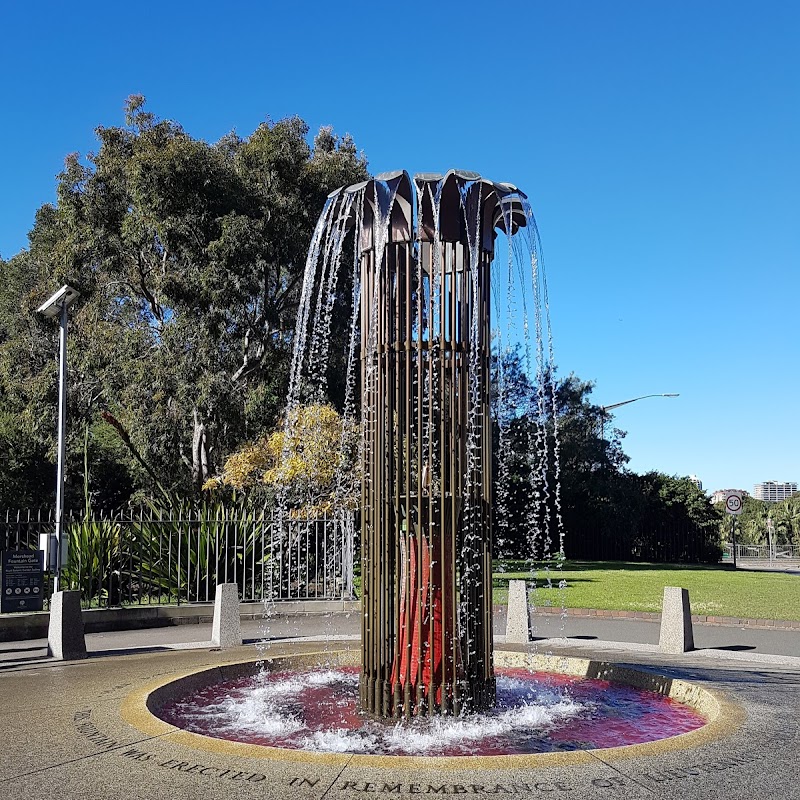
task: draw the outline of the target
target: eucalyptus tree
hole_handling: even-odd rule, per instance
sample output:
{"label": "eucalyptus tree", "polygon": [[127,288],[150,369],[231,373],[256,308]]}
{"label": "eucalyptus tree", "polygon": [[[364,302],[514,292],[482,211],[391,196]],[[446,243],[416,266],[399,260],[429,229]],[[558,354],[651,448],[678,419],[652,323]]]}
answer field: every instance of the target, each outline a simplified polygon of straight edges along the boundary
{"label": "eucalyptus tree", "polygon": [[340,138],[324,127],[310,146],[307,125],[297,117],[263,123],[246,139],[232,132],[213,145],[191,136],[176,122],[158,119],[146,109],[144,98],[135,95],[127,100],[124,125],[96,129],[99,147],[85,159],[70,154],[57,181],[57,201],[39,209],[27,249],[2,265],[4,284],[0,299],[0,442],[5,412],[22,416],[10,436],[40,454],[53,448],[56,333],[54,326],[36,318],[31,309],[65,281],[80,289],[82,298],[70,314],[70,406],[73,460],[81,427],[91,426],[95,482],[109,473],[131,489],[151,480],[112,430],[99,419],[105,410],[126,430],[135,449],[167,484],[185,493],[195,492],[239,444],[272,427],[280,413],[285,392],[288,358],[307,249],[316,220],[330,190],[368,177],[366,162],[349,136]]}

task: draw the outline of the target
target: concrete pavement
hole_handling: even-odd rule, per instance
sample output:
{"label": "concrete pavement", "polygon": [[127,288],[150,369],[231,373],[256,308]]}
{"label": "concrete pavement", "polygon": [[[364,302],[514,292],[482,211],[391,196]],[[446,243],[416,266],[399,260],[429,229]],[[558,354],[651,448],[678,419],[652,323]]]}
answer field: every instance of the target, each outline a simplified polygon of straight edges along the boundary
{"label": "concrete pavement", "polygon": [[[533,623],[535,647],[543,652],[551,646],[598,649],[625,649],[657,652],[659,637],[659,623],[650,621],[601,617],[571,617],[568,612],[563,622],[558,615],[549,614],[535,615]],[[751,655],[756,663],[762,656],[800,658],[800,635],[797,631],[694,624],[695,653],[716,658],[727,655],[735,658]],[[360,630],[360,612],[324,614],[284,614],[279,612],[268,618],[242,620],[242,636],[246,643],[281,641],[299,638],[342,640],[358,638]],[[134,650],[163,650],[211,647],[211,622],[199,624],[86,634],[87,652],[96,655],[122,653]],[[0,670],[27,664],[48,662],[46,638],[0,643]],[[501,606],[494,616],[495,639],[502,644],[505,628],[505,609]]]}
{"label": "concrete pavement", "polygon": [[[678,656],[662,656],[647,642],[619,642],[585,639],[567,627],[567,636],[497,650],[513,656],[538,649],[563,659],[576,658],[595,674],[604,675],[620,666],[645,671],[665,686],[676,680],[688,681],[718,697],[719,709],[708,728],[648,745],[518,757],[406,758],[282,751],[194,736],[158,721],[143,705],[151,686],[166,684],[176,676],[203,669],[223,674],[228,665],[258,658],[335,661],[356,644],[358,617],[342,615],[332,618],[288,618],[269,620],[264,643],[221,651],[200,645],[192,649],[120,650],[124,646],[170,647],[189,644],[175,639],[201,632],[201,626],[89,635],[91,657],[83,662],[57,663],[31,659],[32,650],[20,651],[0,669],[0,725],[3,753],[0,763],[0,795],[6,800],[43,800],[53,798],[116,800],[122,795],[134,798],[205,798],[321,800],[355,800],[377,794],[387,798],[424,794],[490,799],[500,795],[518,798],[603,798],[717,800],[762,797],[800,799],[800,779],[795,768],[800,749],[800,659],[745,651],[699,651]],[[350,641],[319,641],[333,627]],[[605,635],[607,622],[598,622],[590,635]],[[642,638],[639,626],[628,627],[629,638]],[[614,635],[624,634],[627,621],[615,624]]]}

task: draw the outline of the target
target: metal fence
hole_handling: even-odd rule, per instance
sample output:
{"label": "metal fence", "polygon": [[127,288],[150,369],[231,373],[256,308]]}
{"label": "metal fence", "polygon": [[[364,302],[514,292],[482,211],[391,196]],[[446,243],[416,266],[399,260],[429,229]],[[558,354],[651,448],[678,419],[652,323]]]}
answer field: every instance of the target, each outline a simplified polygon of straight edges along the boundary
{"label": "metal fence", "polygon": [[[220,508],[170,514],[143,510],[87,515],[67,514],[63,532],[68,541],[67,559],[62,574],[62,587],[80,590],[84,607],[174,604],[213,601],[217,583],[237,583],[242,600],[344,599],[353,597],[353,572],[355,541],[355,519],[350,512],[309,520],[268,509],[256,511]],[[0,549],[38,549],[39,534],[54,532],[53,509],[7,511],[0,516]],[[46,580],[48,598],[53,580]]]}
{"label": "metal fence", "polygon": [[655,518],[645,519],[635,524],[605,527],[590,520],[581,520],[569,527],[565,545],[567,558],[577,560],[608,561],[634,561],[660,563],[718,563],[720,556],[719,534],[715,525],[699,526],[686,519]]}
{"label": "metal fence", "polygon": [[[750,562],[762,562],[777,565],[791,563],[800,563],[800,546],[789,544],[736,544],[736,551],[737,561]],[[732,552],[730,543],[726,541],[723,545],[723,561],[732,561]]]}

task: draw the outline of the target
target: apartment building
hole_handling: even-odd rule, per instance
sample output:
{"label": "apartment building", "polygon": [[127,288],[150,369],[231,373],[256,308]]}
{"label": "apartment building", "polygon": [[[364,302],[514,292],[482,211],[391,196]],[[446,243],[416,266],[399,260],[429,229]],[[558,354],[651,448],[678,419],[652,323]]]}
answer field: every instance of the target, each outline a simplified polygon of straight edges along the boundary
{"label": "apartment building", "polygon": [[789,482],[768,481],[754,485],[753,497],[757,499],[770,502],[780,502],[799,490],[797,482]]}

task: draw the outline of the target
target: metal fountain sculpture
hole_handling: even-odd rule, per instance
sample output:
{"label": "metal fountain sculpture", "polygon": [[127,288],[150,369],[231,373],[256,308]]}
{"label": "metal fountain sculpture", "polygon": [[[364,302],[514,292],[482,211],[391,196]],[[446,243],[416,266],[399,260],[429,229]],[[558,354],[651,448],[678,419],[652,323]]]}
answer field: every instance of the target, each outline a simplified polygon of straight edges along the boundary
{"label": "metal fountain sculpture", "polygon": [[[495,705],[491,603],[492,515],[492,431],[490,413],[491,321],[491,266],[497,229],[511,235],[530,220],[525,196],[512,185],[487,181],[474,173],[453,170],[445,175],[386,173],[370,181],[335,191],[329,198],[312,242],[298,325],[299,350],[315,353],[328,332],[344,236],[355,229],[353,263],[354,301],[349,364],[360,363],[362,600],[363,604],[360,708],[370,715],[393,718],[478,711]],[[297,394],[303,355],[297,356],[289,392]],[[355,387],[349,386],[346,406],[357,407]],[[324,363],[308,370],[323,383]],[[309,335],[309,316],[317,318]]]}
{"label": "metal fountain sculpture", "polygon": [[[325,441],[325,480],[299,482],[284,499],[307,506],[292,509],[311,521],[321,507],[333,514],[341,540],[314,553],[313,564],[351,552],[353,507],[359,505],[362,542],[362,648],[357,704],[365,719],[354,713],[356,686],[349,673],[326,669],[315,677],[289,670],[288,677],[258,672],[250,691],[233,682],[217,683],[212,703],[204,692],[177,697],[161,718],[207,735],[221,719],[226,737],[241,727],[242,740],[282,747],[343,753],[454,755],[518,754],[652,741],[654,709],[664,736],[701,727],[703,716],[679,708],[673,721],[651,692],[642,693],[629,718],[619,708],[631,705],[631,687],[602,687],[602,704],[593,682],[571,681],[562,695],[563,677],[504,675],[504,658],[497,653],[499,689],[495,681],[491,616],[492,539],[509,533],[509,467],[525,493],[522,514],[531,557],[563,562],[563,529],[560,516],[558,420],[546,283],[538,261],[538,240],[528,200],[514,185],[490,182],[473,173],[451,171],[445,175],[390,173],[331,193],[318,222],[307,259],[295,338],[286,421],[288,435],[301,404],[311,411],[329,403],[327,377],[332,345],[349,329],[346,360],[339,466],[332,471],[330,428],[322,425],[310,449],[318,456]],[[285,454],[302,475],[302,425],[286,439]],[[305,550],[286,538],[299,563],[308,548],[312,522],[305,526]],[[346,301],[353,287],[350,318],[337,318],[336,305]],[[647,687],[679,684],[651,675],[642,677]],[[608,737],[606,717],[596,709],[604,703],[616,722]],[[492,436],[497,439],[497,481],[492,480]],[[407,725],[382,725],[376,721],[413,718]],[[493,257],[505,238],[509,260]],[[264,715],[264,730],[254,732],[252,719]],[[561,667],[582,674],[584,661]],[[461,717],[495,706],[492,715]],[[356,447],[362,470],[351,469]],[[280,562],[284,551],[271,554]]]}

